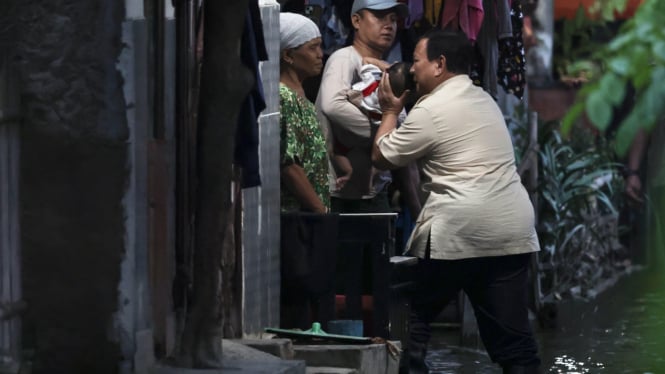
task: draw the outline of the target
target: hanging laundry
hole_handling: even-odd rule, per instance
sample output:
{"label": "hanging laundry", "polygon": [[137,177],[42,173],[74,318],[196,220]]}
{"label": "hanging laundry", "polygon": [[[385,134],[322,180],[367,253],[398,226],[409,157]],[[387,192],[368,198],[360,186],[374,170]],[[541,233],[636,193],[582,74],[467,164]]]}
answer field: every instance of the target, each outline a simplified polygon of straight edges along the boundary
{"label": "hanging laundry", "polygon": [[479,85],[493,97],[496,98],[498,90],[497,85],[498,51],[497,28],[497,11],[494,0],[483,0],[483,5],[485,14],[482,25],[478,34],[476,45],[478,54],[482,58],[472,64],[472,68],[477,76],[472,76],[472,80]]}
{"label": "hanging laundry", "polygon": [[520,0],[512,0],[510,14],[513,32],[511,37],[503,38],[499,40],[499,54],[498,83],[509,93],[520,99],[523,97],[526,80],[525,75],[525,56],[523,34],[523,16]]}
{"label": "hanging laundry", "polygon": [[352,0],[308,0],[309,4],[315,5],[323,8],[320,12],[320,17],[318,23],[322,36],[322,48],[325,56],[328,56],[338,49],[349,45],[351,31],[352,31],[350,10],[352,5]]}
{"label": "hanging laundry", "polygon": [[502,86],[508,92],[521,99],[523,95],[525,71],[524,64],[524,53],[522,35],[522,16],[520,0],[483,0],[485,15],[476,45],[476,53],[472,63],[470,77],[475,84],[482,87],[496,99],[498,92],[498,85]]}
{"label": "hanging laundry", "polygon": [[484,15],[483,0],[445,0],[441,17],[440,29],[445,29],[458,30],[462,30],[472,42],[475,42],[482,26]]}
{"label": "hanging laundry", "polygon": [[419,21],[423,18],[424,12],[424,0],[407,0],[406,2],[409,9],[409,16],[405,19],[404,24],[404,28],[410,28],[414,23]]}
{"label": "hanging laundry", "polygon": [[434,26],[439,24],[440,17],[442,10],[443,0],[423,0],[423,14],[422,21],[426,22],[430,26]]}
{"label": "hanging laundry", "polygon": [[513,36],[513,32],[511,15],[510,0],[495,0],[496,12],[497,27],[496,32],[496,37],[500,40],[505,38],[509,38]]}
{"label": "hanging laundry", "polygon": [[261,185],[259,162],[259,136],[258,117],[261,111],[265,109],[266,105],[264,97],[263,87],[258,66],[259,62],[268,60],[260,14],[260,9],[257,0],[253,0],[249,3],[241,44],[241,61],[248,68],[252,70],[256,79],[252,89],[243,102],[237,121],[234,162],[242,167],[242,187],[247,188]]}
{"label": "hanging laundry", "polygon": [[337,11],[335,6],[331,6],[332,11],[329,13],[325,13],[330,16],[328,17],[325,26],[322,30],[323,42],[323,51],[326,56],[331,55],[334,51],[347,45],[347,40],[349,36],[349,31],[340,19],[336,15]]}

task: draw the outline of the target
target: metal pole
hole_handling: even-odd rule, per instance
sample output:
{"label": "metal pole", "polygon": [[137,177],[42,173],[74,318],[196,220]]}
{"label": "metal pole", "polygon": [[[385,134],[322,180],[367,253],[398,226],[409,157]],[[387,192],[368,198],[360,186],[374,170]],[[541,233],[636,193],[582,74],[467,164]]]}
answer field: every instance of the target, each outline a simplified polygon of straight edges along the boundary
{"label": "metal pole", "polygon": [[[530,197],[534,208],[535,225],[537,226],[539,218],[538,215],[538,153],[538,113],[529,110],[528,123],[529,149],[534,149],[534,152],[530,152],[529,156],[530,161],[528,185]],[[537,315],[541,308],[541,292],[539,272],[539,257],[537,252],[533,254],[531,264],[532,289],[533,305]]]}

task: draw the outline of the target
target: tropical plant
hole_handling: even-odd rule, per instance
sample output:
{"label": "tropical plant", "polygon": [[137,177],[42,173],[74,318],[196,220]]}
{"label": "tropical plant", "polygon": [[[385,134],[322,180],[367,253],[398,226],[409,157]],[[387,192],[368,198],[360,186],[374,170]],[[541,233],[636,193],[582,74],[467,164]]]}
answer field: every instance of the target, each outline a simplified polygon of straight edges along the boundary
{"label": "tropical plant", "polygon": [[[617,133],[617,149],[620,154],[625,154],[637,132],[641,129],[650,130],[665,113],[665,84],[665,30],[662,26],[665,22],[665,0],[644,0],[633,16],[623,24],[612,41],[595,52],[589,62],[596,63],[601,74],[593,79],[580,90],[575,104],[564,118],[562,128],[565,133],[569,132],[578,118],[584,113],[594,126],[603,131],[607,129],[612,119],[613,109],[622,103],[629,85],[635,89],[635,104],[630,112],[620,123]],[[625,6],[626,0],[611,0],[615,6]]]}
{"label": "tropical plant", "polygon": [[602,139],[579,132],[576,140],[567,140],[562,138],[555,123],[552,130],[546,131],[540,143],[539,158],[539,221],[538,230],[541,246],[541,283],[544,295],[559,295],[576,288],[587,289],[606,273],[600,263],[605,262],[608,267],[612,267],[612,250],[618,248],[615,239],[617,235],[616,226],[608,227],[608,222],[614,220],[609,226],[616,222],[618,201],[616,192],[619,181],[616,164],[612,160],[611,153],[606,151],[610,146]]}

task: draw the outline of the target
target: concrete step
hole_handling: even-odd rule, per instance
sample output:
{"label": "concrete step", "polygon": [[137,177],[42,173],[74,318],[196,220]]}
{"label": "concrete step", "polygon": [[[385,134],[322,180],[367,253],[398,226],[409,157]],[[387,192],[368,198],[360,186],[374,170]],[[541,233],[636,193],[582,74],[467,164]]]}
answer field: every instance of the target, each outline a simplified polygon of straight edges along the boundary
{"label": "concrete step", "polygon": [[158,365],[150,371],[150,374],[306,374],[306,369],[304,361],[279,360],[268,362],[260,362],[244,359],[223,360],[222,368],[216,369],[191,369],[171,367]]}
{"label": "concrete step", "polygon": [[239,343],[233,340],[223,339],[222,342],[222,354],[223,362],[230,360],[242,360],[244,359],[262,362],[280,361],[280,358],[273,355]]}
{"label": "concrete step", "polygon": [[289,339],[235,339],[230,341],[242,345],[267,353],[285,360],[289,360],[294,358],[294,351],[292,341]]}
{"label": "concrete step", "polygon": [[[157,364],[149,374],[251,374],[306,374],[306,365],[304,361],[300,360],[284,360],[276,356],[230,340],[222,339],[222,368],[214,369],[187,369],[174,367],[162,364]],[[283,342],[277,345],[284,346]]]}
{"label": "concrete step", "polygon": [[388,350],[385,344],[372,344],[368,345],[294,345],[295,357],[296,360],[304,360],[308,367],[323,367],[346,368],[355,369],[358,373],[369,374],[397,374],[399,370],[399,358],[394,358],[388,354]]}
{"label": "concrete step", "polygon": [[246,360],[225,360],[224,362],[222,372],[226,374],[306,374],[306,367],[304,361],[283,360],[279,360],[276,362],[265,363]]}
{"label": "concrete step", "polygon": [[350,368],[327,367],[307,367],[306,374],[359,374],[357,370]]}

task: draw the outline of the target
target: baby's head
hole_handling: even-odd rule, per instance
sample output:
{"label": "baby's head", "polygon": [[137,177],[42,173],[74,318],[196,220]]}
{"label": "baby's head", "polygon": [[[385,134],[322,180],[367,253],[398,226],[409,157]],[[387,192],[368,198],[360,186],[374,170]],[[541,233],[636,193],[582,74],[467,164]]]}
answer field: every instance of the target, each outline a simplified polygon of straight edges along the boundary
{"label": "baby's head", "polygon": [[399,97],[407,90],[413,90],[415,85],[414,82],[413,77],[410,71],[411,64],[407,62],[398,62],[393,64],[389,67],[387,71],[389,75],[391,88],[395,96]]}

